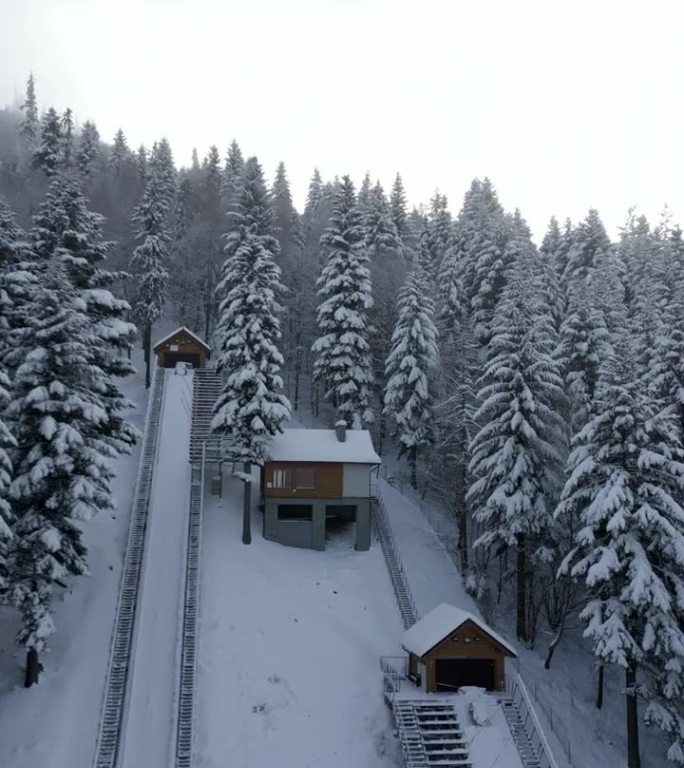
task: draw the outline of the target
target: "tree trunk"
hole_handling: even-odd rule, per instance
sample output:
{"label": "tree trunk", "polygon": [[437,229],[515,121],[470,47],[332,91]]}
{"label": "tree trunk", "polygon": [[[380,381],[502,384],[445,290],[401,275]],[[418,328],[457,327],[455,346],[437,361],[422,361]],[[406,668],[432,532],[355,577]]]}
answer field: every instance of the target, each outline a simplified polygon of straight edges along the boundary
{"label": "tree trunk", "polygon": [[[242,543],[246,545],[251,544],[251,483],[245,480],[244,483],[243,510],[243,524]],[[251,462],[245,462],[243,468],[244,474],[251,474]]]}
{"label": "tree trunk", "polygon": [[639,730],[637,704],[636,675],[636,667],[630,666],[625,671],[626,695],[627,735],[628,759],[628,768],[641,768],[639,744]]}
{"label": "tree trunk", "polygon": [[409,453],[410,473],[410,480],[411,486],[415,491],[417,488],[417,450],[414,448],[412,448]]}
{"label": "tree trunk", "polygon": [[526,571],[527,567],[526,558],[526,543],[524,534],[517,534],[516,538],[517,548],[517,605],[516,628],[516,636],[520,641],[527,642],[526,619]]}
{"label": "tree trunk", "polygon": [[300,379],[302,364],[302,354],[300,340],[301,333],[298,333],[296,340],[295,367],[294,376],[294,386],[293,409],[297,413],[299,406]]}
{"label": "tree trunk", "polygon": [[602,709],[604,686],[604,667],[603,663],[599,663],[598,669],[597,686],[597,693],[596,700],[595,704],[597,709]]}
{"label": "tree trunk", "polygon": [[34,648],[29,648],[27,651],[25,675],[24,687],[28,688],[39,682],[39,674],[42,669],[42,665],[40,664],[37,650]]}
{"label": "tree trunk", "polygon": [[565,619],[563,618],[561,624],[552,640],[549,644],[544,664],[546,670],[550,669],[552,658],[555,651],[561,640],[564,630]]}
{"label": "tree trunk", "polygon": [[144,331],[145,341],[145,350],[146,368],[145,385],[148,390],[151,385],[151,336],[152,332],[151,323],[147,322]]}
{"label": "tree trunk", "polygon": [[209,265],[207,277],[207,281],[205,299],[205,339],[208,343],[209,337],[212,307],[213,281],[213,274],[212,265]]}
{"label": "tree trunk", "polygon": [[458,546],[462,571],[463,574],[467,573],[469,566],[468,531],[467,506],[465,502],[465,476],[464,465],[461,460],[456,467],[456,510],[458,521],[459,539]]}

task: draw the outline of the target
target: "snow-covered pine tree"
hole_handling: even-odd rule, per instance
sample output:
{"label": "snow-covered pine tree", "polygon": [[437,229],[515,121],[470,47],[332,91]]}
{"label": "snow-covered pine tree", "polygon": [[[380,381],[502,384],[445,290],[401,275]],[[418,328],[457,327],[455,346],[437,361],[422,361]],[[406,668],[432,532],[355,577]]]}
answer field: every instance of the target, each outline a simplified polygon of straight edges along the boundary
{"label": "snow-covered pine tree", "polygon": [[[680,440],[684,445],[684,281],[682,281],[669,299],[663,314],[663,322],[657,342],[654,358],[654,364],[649,376],[652,392],[663,404],[666,410],[674,416],[678,427]],[[684,489],[679,496],[684,503]]]}
{"label": "snow-covered pine tree", "polygon": [[279,242],[280,255],[283,266],[288,268],[285,272],[286,274],[293,259],[302,246],[302,234],[300,228],[299,217],[293,203],[288,179],[285,164],[281,161],[277,168],[275,177],[271,192],[271,203],[275,235]]}
{"label": "snow-covered pine tree", "polygon": [[371,283],[373,287],[373,305],[368,314],[368,320],[374,332],[370,340],[375,394],[375,398],[380,410],[378,446],[381,451],[385,434],[385,411],[383,407],[386,380],[385,373],[387,359],[390,352],[392,335],[398,318],[397,299],[404,282],[407,265],[400,257],[400,242],[383,189],[378,181],[369,191],[365,209],[362,219],[365,247],[370,263]]}
{"label": "snow-covered pine tree", "polygon": [[60,117],[54,108],[50,107],[42,117],[39,138],[33,152],[33,165],[43,170],[46,176],[50,177],[56,174],[62,162],[62,140],[63,142]]}
{"label": "snow-covered pine tree", "polygon": [[625,267],[620,254],[617,250],[611,247],[607,250],[600,250],[595,255],[595,262],[593,266],[583,271],[584,277],[577,280],[584,280],[591,297],[593,304],[603,312],[605,322],[611,341],[622,338],[626,333],[626,328],[629,322],[625,274]]}
{"label": "snow-covered pine tree", "polygon": [[50,259],[57,253],[75,294],[82,302],[82,310],[91,323],[88,339],[92,346],[89,350],[89,359],[101,373],[98,383],[98,395],[105,407],[108,418],[108,436],[104,438],[117,453],[127,452],[137,439],[137,431],[121,416],[122,412],[133,405],[121,392],[116,379],[132,374],[134,370],[127,353],[136,336],[135,325],[126,321],[130,308],[126,302],[113,296],[110,288],[121,276],[106,269],[105,262],[114,244],[103,240],[104,217],[88,209],[88,202],[81,190],[80,180],[76,172],[60,174],[51,184],[44,203],[34,218],[32,231],[33,249],[39,259]]}
{"label": "snow-covered pine tree", "polygon": [[555,216],[552,216],[545,234],[539,249],[540,254],[546,259],[550,261],[555,261],[556,254],[561,246],[562,236],[559,224]]}
{"label": "snow-covered pine tree", "polygon": [[430,378],[438,367],[439,359],[433,302],[429,295],[428,283],[421,264],[413,268],[398,298],[398,318],[391,340],[391,348],[387,359],[385,372],[387,380],[384,398],[384,411],[394,422],[394,434],[399,444],[399,456],[406,455],[410,468],[411,486],[417,489],[417,463],[419,453],[434,441],[431,389],[434,385]]}
{"label": "snow-covered pine tree", "polygon": [[468,446],[472,435],[474,403],[473,382],[480,367],[477,358],[479,347],[472,331],[470,306],[464,291],[461,252],[455,244],[447,250],[442,260],[435,287],[437,295],[436,310],[436,323],[439,334],[440,363],[435,410],[435,428],[436,434],[432,486],[459,523],[459,534],[457,546],[463,574],[470,576],[470,523],[468,506],[466,502],[467,484],[466,469],[468,462]]}
{"label": "snow-covered pine tree", "polygon": [[202,165],[202,169],[204,172],[204,183],[214,193],[218,195],[220,191],[222,183],[222,173],[220,155],[216,145],[211,145],[205,158]]}
{"label": "snow-covered pine tree", "polygon": [[151,344],[153,324],[162,316],[165,301],[168,276],[167,268],[169,235],[167,229],[168,199],[161,184],[157,182],[156,174],[150,173],[142,199],[133,214],[132,219],[137,228],[136,237],[138,244],[131,257],[130,268],[137,280],[137,290],[133,305],[133,314],[142,330],[146,364],[146,387],[150,387],[152,356]]}
{"label": "snow-covered pine tree", "polygon": [[0,600],[4,600],[8,584],[8,567],[7,563],[8,547],[11,537],[10,524],[14,518],[8,496],[13,474],[13,468],[10,454],[16,446],[16,442],[5,419],[6,408],[10,401],[11,384],[5,360],[11,327],[10,318],[13,308],[13,293],[8,275],[18,257],[19,248],[18,244],[23,234],[6,202],[0,196]]}
{"label": "snow-covered pine tree", "polygon": [[120,127],[115,134],[109,158],[109,165],[115,177],[119,177],[125,167],[133,164],[133,155],[128,146],[126,136]]}
{"label": "snow-covered pine tree", "polygon": [[328,225],[331,212],[332,197],[329,193],[328,184],[324,187],[319,170],[315,168],[310,181],[304,210],[302,217],[302,227],[303,249],[317,275],[323,262],[322,255],[320,251],[320,239]]}
{"label": "snow-covered pine tree", "polygon": [[390,207],[390,214],[403,250],[408,250],[410,243],[407,210],[406,193],[401,175],[398,172],[393,183],[389,201]]}
{"label": "snow-covered pine tree", "polygon": [[174,163],[172,151],[169,143],[166,138],[162,138],[160,141],[155,143],[152,150],[149,161],[150,169],[150,175],[154,178],[160,194],[168,212],[173,204],[177,189],[177,172]]}
{"label": "snow-covered pine tree", "polygon": [[313,218],[322,201],[324,196],[322,179],[319,169],[315,167],[309,185],[304,212],[304,216],[306,220]]}
{"label": "snow-covered pine tree", "polygon": [[364,231],[365,243],[369,258],[372,260],[388,250],[396,251],[399,247],[399,238],[388,203],[381,185],[378,181],[369,192],[362,224]]}
{"label": "snow-covered pine tree", "polygon": [[[586,622],[585,636],[593,642],[595,655],[602,661],[624,667],[626,675],[628,765],[632,768],[640,767],[637,708],[637,671],[640,666],[654,667],[681,692],[684,681],[684,633],[682,621],[684,586],[684,512],[677,500],[681,493],[684,471],[681,446],[673,416],[661,413],[659,404],[639,377],[629,340],[625,336],[614,344],[614,353],[602,369],[592,420],[574,437],[568,476],[556,514],[557,518],[579,513],[580,527],[573,546],[560,569],[586,585],[589,600],[579,616]],[[670,732],[681,751],[683,731]],[[681,728],[684,713],[679,699],[677,706]]]}
{"label": "snow-covered pine tree", "polygon": [[223,204],[226,210],[231,211],[236,197],[240,190],[241,182],[241,178],[244,171],[244,159],[240,148],[236,140],[233,139],[227,152],[223,174],[222,197]]}
{"label": "snow-covered pine tree", "polygon": [[[218,290],[221,297],[219,320],[215,334],[218,356],[217,368],[227,374],[223,390],[215,405],[211,428],[216,433],[231,436],[237,455],[245,464],[246,473],[253,463],[261,464],[268,458],[270,441],[282,430],[282,423],[289,417],[290,405],[283,393],[280,372],[283,359],[278,347],[281,336],[278,316],[278,295],[281,291],[280,271],[275,261],[278,244],[272,233],[269,199],[261,167],[253,156],[245,164],[242,187],[233,209],[234,225],[226,237],[226,257]],[[243,542],[250,543],[249,516],[246,514]],[[249,483],[245,483],[245,494],[249,492]]]}
{"label": "snow-covered pine tree", "polygon": [[66,575],[87,573],[84,547],[78,522],[99,511],[113,508],[106,481],[111,477],[108,446],[99,438],[107,422],[106,412],[97,394],[99,370],[90,361],[90,323],[66,275],[66,269],[56,254],[51,260],[35,263],[35,271],[38,282],[34,295],[32,325],[20,334],[25,359],[15,373],[9,414],[14,424],[18,446],[15,457],[15,477],[10,487],[16,519],[13,528],[14,536],[9,558],[12,600],[22,617],[18,641],[27,648],[26,686],[38,682],[38,655],[46,646],[48,637],[55,631],[50,606],[55,584],[62,584]]}
{"label": "snow-covered pine tree", "polygon": [[100,152],[100,136],[96,126],[92,121],[86,121],[83,125],[76,153],[76,163],[77,167],[82,174],[87,177],[91,174],[94,164]]}
{"label": "snow-covered pine tree", "polygon": [[179,183],[178,192],[171,216],[171,240],[170,251],[172,258],[173,268],[170,272],[169,293],[178,311],[177,322],[188,327],[199,327],[201,320],[201,310],[204,296],[205,276],[198,263],[192,230],[196,211],[194,205],[196,199],[192,183],[188,176],[184,176]]}
{"label": "snow-covered pine tree", "polygon": [[318,281],[318,291],[321,299],[316,315],[321,336],[314,342],[313,351],[317,356],[314,366],[314,378],[326,388],[325,397],[331,401],[336,411],[336,419],[344,419],[350,428],[361,428],[374,420],[370,405],[373,380],[369,341],[371,332],[368,320],[368,312],[373,305],[368,259],[365,249],[361,213],[356,206],[353,184],[348,176],[344,176],[336,193],[330,226],[322,236],[321,243],[329,249],[327,260]]}
{"label": "snow-covered pine tree", "polygon": [[440,345],[444,360],[449,362],[453,365],[457,364],[455,347],[459,339],[462,321],[468,313],[468,304],[463,285],[463,268],[460,257],[460,250],[453,244],[445,253],[441,263],[436,283],[437,300],[436,315],[436,322],[440,338]]}
{"label": "snow-covered pine tree", "polygon": [[136,433],[119,416],[126,403],[112,377],[128,369],[128,361],[121,363],[114,351],[127,326],[120,319],[121,302],[114,301],[106,288],[108,277],[98,262],[106,249],[100,237],[101,216],[88,212],[74,176],[60,173],[53,182],[44,205],[35,218],[32,236],[35,258],[20,267],[34,278],[30,286],[30,313],[26,312],[27,322],[11,330],[13,346],[22,349],[22,361],[14,373],[11,402],[8,413],[15,428],[17,444],[11,493],[16,521],[13,526],[14,537],[10,551],[11,596],[23,619],[19,639],[28,648],[26,685],[38,681],[38,656],[54,629],[49,605],[55,585],[63,585],[64,576],[87,572],[80,523],[96,512],[114,508],[110,486],[113,475],[111,461],[130,445]]}
{"label": "snow-covered pine tree", "polygon": [[432,262],[433,271],[438,269],[445,252],[453,242],[453,227],[451,215],[448,209],[448,201],[446,196],[436,191],[430,202],[430,209],[428,213],[428,248]]}
{"label": "snow-covered pine tree", "polygon": [[72,110],[67,107],[60,120],[60,126],[62,137],[62,141],[61,152],[62,156],[61,160],[63,167],[68,168],[72,165],[73,155],[73,141],[74,123]]}
{"label": "snow-covered pine tree", "polygon": [[472,307],[474,328],[477,337],[483,345],[487,343],[489,336],[489,324],[504,287],[506,266],[503,255],[508,233],[504,213],[491,183],[487,178],[482,181],[475,179],[465,196],[463,206],[459,214],[457,225],[459,257],[463,266],[464,287]]}
{"label": "snow-covered pine tree", "polygon": [[572,435],[581,431],[591,417],[599,374],[600,366],[610,352],[609,336],[602,312],[593,306],[585,287],[581,284],[570,287],[569,303],[567,315],[561,326],[560,333],[559,355],[563,373],[568,409],[568,423]]}
{"label": "snow-covered pine tree", "polygon": [[204,317],[204,337],[210,338],[212,329],[217,319],[218,311],[215,288],[219,280],[222,256],[221,239],[226,227],[226,218],[222,198],[223,177],[219,153],[216,146],[211,146],[199,172],[192,175],[195,180],[196,210],[193,226],[193,236],[195,240],[196,258],[201,270],[201,301]]}
{"label": "snow-covered pine tree", "polygon": [[25,99],[21,107],[23,114],[20,129],[21,134],[31,143],[35,141],[39,132],[39,123],[37,101],[35,91],[35,83],[33,73],[30,73],[27,83]]}
{"label": "snow-covered pine tree", "polygon": [[369,172],[367,170],[362,180],[357,197],[357,207],[361,213],[362,217],[366,215],[370,202],[372,184]]}
{"label": "snow-covered pine tree", "polygon": [[562,384],[558,362],[555,357],[556,335],[550,312],[540,299],[534,279],[534,266],[523,263],[509,279],[494,313],[484,371],[478,383],[479,408],[473,417],[481,427],[471,442],[469,470],[474,478],[467,500],[482,531],[475,545],[500,550],[515,548],[517,580],[517,637],[530,644],[534,640],[527,617],[530,578],[535,566],[549,558],[551,514],[555,505],[560,479],[564,425],[557,409],[562,397]]}
{"label": "snow-covered pine tree", "polygon": [[144,190],[147,181],[149,169],[148,154],[147,150],[144,144],[141,144],[135,154],[135,162],[136,172],[140,188]]}
{"label": "snow-covered pine tree", "polygon": [[611,249],[611,244],[599,215],[595,209],[590,209],[585,219],[576,226],[572,233],[570,246],[567,255],[567,261],[563,271],[562,278],[565,285],[575,280],[585,278],[593,267],[597,266],[598,260],[603,256],[607,255]]}

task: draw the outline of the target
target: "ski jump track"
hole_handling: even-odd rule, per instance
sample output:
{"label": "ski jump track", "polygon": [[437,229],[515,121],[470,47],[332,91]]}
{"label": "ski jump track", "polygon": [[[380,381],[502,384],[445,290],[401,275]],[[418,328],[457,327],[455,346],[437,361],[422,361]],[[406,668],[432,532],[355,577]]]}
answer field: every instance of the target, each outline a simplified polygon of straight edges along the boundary
{"label": "ski jump track", "polygon": [[[131,703],[133,670],[135,662],[136,632],[139,619],[146,551],[149,547],[148,521],[152,498],[154,474],[161,428],[160,418],[164,401],[166,371],[156,367],[150,393],[141,454],[109,657],[93,768],[133,768],[125,758],[127,713]],[[175,721],[170,730],[175,743],[168,745],[172,768],[192,768],[195,685],[198,641],[197,632],[199,596],[199,565],[204,477],[204,461],[194,461],[190,471],[190,486],[184,546],[183,600],[179,610],[180,640],[175,673],[169,669],[169,675],[173,677],[174,700],[163,703],[173,709]]]}

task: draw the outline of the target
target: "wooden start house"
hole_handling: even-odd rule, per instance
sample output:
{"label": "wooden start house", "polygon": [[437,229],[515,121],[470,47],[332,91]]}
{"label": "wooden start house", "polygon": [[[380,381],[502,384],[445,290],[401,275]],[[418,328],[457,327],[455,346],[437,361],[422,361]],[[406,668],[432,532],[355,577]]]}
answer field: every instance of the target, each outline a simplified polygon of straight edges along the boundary
{"label": "wooden start house", "polygon": [[159,367],[166,368],[173,368],[179,362],[189,363],[195,368],[204,368],[209,360],[211,351],[209,346],[195,334],[183,325],[156,343],[153,349],[157,357]]}
{"label": "wooden start house", "polygon": [[380,465],[380,459],[374,450],[369,432],[365,430],[347,430],[342,421],[333,429],[289,429],[274,438],[270,447],[271,458],[263,466],[261,487],[264,513],[263,534],[265,538],[286,545],[321,550],[325,548],[326,534],[349,523],[354,523],[354,545],[356,550],[369,550],[370,544],[371,472]]}
{"label": "wooden start house", "polygon": [[409,653],[408,677],[427,692],[454,692],[464,686],[476,686],[492,691],[502,691],[505,687],[505,657],[517,657],[516,652],[508,643],[474,615],[443,602],[405,632],[402,639],[402,647]]}

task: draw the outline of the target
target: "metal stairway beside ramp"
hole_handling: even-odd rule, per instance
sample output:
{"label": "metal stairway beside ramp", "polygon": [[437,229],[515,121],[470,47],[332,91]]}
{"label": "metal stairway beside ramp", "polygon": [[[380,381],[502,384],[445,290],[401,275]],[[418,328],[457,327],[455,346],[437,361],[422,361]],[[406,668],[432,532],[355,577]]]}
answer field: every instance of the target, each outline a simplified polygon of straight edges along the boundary
{"label": "metal stairway beside ramp", "polygon": [[373,521],[380,541],[386,564],[404,626],[407,630],[417,621],[417,613],[415,605],[392,533],[388,513],[382,497],[376,489],[376,498],[373,507]]}
{"label": "metal stairway beside ramp", "polygon": [[501,705],[519,755],[524,768],[540,768],[540,762],[526,731],[523,721],[518,710],[513,701],[509,700],[502,700]]}
{"label": "metal stairway beside ramp", "polygon": [[408,700],[396,699],[393,704],[393,710],[404,756],[406,768],[472,768],[466,744],[455,709],[451,704],[424,700]]}
{"label": "metal stairway beside ramp", "polygon": [[192,463],[202,461],[204,447],[206,441],[206,459],[219,461],[220,447],[220,439],[210,435],[210,428],[214,406],[222,390],[223,384],[223,377],[215,368],[204,368],[194,370],[192,410],[192,426],[190,442],[190,459]]}
{"label": "metal stairway beside ramp", "polygon": [[534,708],[530,695],[524,682],[518,673],[506,677],[506,690],[504,695],[500,696],[499,700],[521,761],[524,768],[559,768],[555,758]]}

